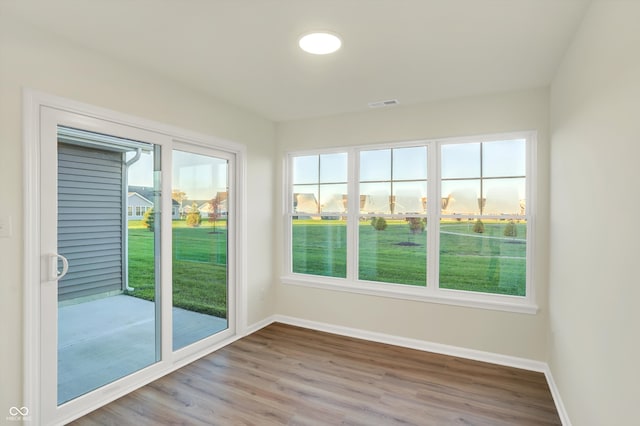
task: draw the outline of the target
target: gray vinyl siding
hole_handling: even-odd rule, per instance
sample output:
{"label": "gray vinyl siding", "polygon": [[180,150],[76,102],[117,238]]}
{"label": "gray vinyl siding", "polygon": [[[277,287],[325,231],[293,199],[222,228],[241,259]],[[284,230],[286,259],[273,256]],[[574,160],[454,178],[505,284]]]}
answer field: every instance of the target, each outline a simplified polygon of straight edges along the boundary
{"label": "gray vinyl siding", "polygon": [[123,153],[115,152],[58,143],[58,252],[69,260],[69,269],[67,275],[58,282],[58,290],[59,300],[65,300],[123,289],[124,266],[123,257],[123,212],[125,208],[123,204]]}

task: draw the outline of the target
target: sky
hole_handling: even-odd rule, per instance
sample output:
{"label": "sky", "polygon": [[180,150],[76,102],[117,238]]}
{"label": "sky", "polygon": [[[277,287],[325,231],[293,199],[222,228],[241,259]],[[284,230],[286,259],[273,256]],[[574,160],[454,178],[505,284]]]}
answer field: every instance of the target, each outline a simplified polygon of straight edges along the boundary
{"label": "sky", "polygon": [[[484,197],[483,214],[519,214],[526,195],[526,143],[524,139],[506,141],[442,144],[440,163],[442,181],[441,192],[443,198],[448,198],[447,209],[449,213],[480,214],[480,195],[481,189]],[[369,208],[376,209],[385,204],[392,192],[396,197],[396,205],[403,204],[409,211],[414,212],[422,198],[427,197],[428,152],[425,146],[414,147],[360,151],[360,194],[369,196]],[[294,193],[313,193],[323,206],[336,206],[346,192],[348,162],[347,153],[328,154],[294,157],[293,168]]]}
{"label": "sky", "polygon": [[[218,192],[226,192],[228,185],[228,167],[227,160],[183,151],[174,150],[172,160],[173,164],[172,171],[172,189],[178,189],[186,194],[187,198],[193,200],[206,200],[214,198]],[[153,186],[153,153],[143,153],[138,161],[129,167],[128,183],[132,186]],[[133,157],[133,153],[128,153],[127,158]]]}

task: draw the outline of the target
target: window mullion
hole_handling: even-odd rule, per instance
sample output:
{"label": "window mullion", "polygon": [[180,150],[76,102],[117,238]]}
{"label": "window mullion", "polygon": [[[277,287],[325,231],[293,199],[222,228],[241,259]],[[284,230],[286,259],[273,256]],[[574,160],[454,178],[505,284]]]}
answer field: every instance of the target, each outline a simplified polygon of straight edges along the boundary
{"label": "window mullion", "polygon": [[427,281],[426,292],[436,292],[438,288],[439,264],[439,239],[441,191],[440,184],[440,144],[436,141],[428,142],[428,187],[427,191],[428,195],[428,200],[433,200],[427,204],[427,230],[428,234],[427,243]]}
{"label": "window mullion", "polygon": [[348,183],[347,187],[348,195],[347,234],[347,280],[352,282],[358,279],[359,238],[358,234],[360,206],[359,199],[359,157],[358,159],[359,151],[352,149],[348,151]]}

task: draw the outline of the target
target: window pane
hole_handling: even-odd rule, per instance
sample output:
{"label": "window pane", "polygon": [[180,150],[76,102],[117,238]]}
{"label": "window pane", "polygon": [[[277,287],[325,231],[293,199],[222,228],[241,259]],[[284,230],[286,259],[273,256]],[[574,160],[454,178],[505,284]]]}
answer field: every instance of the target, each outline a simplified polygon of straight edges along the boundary
{"label": "window pane", "polygon": [[302,156],[293,158],[293,184],[303,184],[316,183],[318,182],[319,172],[318,156],[314,155],[312,156]]}
{"label": "window pane", "polygon": [[526,266],[526,221],[486,220],[482,221],[472,220],[442,220],[440,230],[440,288],[509,295],[525,296]]}
{"label": "window pane", "polygon": [[337,212],[341,213],[346,211],[347,203],[347,184],[332,184],[330,185],[320,185],[320,208],[321,212]]}
{"label": "window pane", "polygon": [[399,148],[393,150],[393,180],[427,180],[427,148],[423,146],[424,147]]}
{"label": "window pane", "polygon": [[480,177],[480,143],[469,143],[465,144],[446,144],[441,146],[441,174],[442,178],[476,178]]}
{"label": "window pane", "polygon": [[442,214],[480,214],[479,202],[480,194],[480,179],[473,180],[464,180],[442,181],[441,193],[442,197]]}
{"label": "window pane", "polygon": [[420,286],[426,286],[426,247],[427,235],[425,223],[422,218],[415,218],[408,220],[396,220],[381,218],[362,218],[359,225],[359,279],[363,280]]}
{"label": "window pane", "polygon": [[370,213],[391,214],[391,209],[390,201],[391,197],[391,183],[360,183],[360,195],[361,213]]}
{"label": "window pane", "polygon": [[297,273],[346,278],[346,221],[338,218],[328,219],[313,218],[309,216],[293,217],[292,224],[292,272]]}
{"label": "window pane", "polygon": [[513,178],[511,179],[484,179],[483,186],[484,196],[486,200],[483,213],[489,215],[499,215],[503,214],[514,215],[523,215],[525,204],[525,178]]}
{"label": "window pane", "polygon": [[179,204],[185,213],[182,218],[172,216],[173,256],[172,270],[173,322],[173,349],[177,350],[221,331],[227,329],[227,250],[228,186],[228,174],[229,168],[227,160],[210,156],[175,150],[173,150],[173,194],[182,193],[181,201],[173,200],[173,204]]}
{"label": "window pane", "polygon": [[318,198],[319,200],[318,185],[294,185],[293,190],[293,211],[296,213],[319,213],[319,207]]}
{"label": "window pane", "polygon": [[417,213],[422,214],[426,212],[426,205],[427,183],[424,181],[420,182],[397,182],[393,184],[394,198],[394,213],[402,214],[405,213]]}
{"label": "window pane", "polygon": [[[103,137],[94,133],[59,127],[56,157],[44,159],[57,165],[53,175],[57,177],[56,203],[46,214],[57,216],[56,251],[68,260],[68,272],[55,283],[57,308],[57,344],[51,348],[57,356],[57,373],[52,376],[57,382],[57,404],[60,405],[129,375],[160,361],[160,338],[156,312],[159,307],[155,302],[160,286],[159,252],[160,234],[159,217],[152,209],[146,217],[133,217],[134,205],[144,213],[142,205],[151,206],[159,204],[162,196],[159,183],[161,147],[148,144],[138,144],[144,153],[126,169],[124,163],[133,158],[136,152],[126,147],[129,141],[111,136],[109,142],[92,145],[91,141]],[[89,143],[85,145],[65,137],[71,132],[82,135]],[[56,268],[61,269],[63,263],[57,262]]]}
{"label": "window pane", "polygon": [[389,149],[382,150],[362,151],[360,154],[360,181],[387,181],[391,179],[391,150]]}
{"label": "window pane", "polygon": [[347,153],[338,153],[334,154],[320,155],[320,183],[342,183],[347,182],[347,168],[348,164],[347,159]]}
{"label": "window pane", "polygon": [[526,172],[526,145],[525,140],[502,141],[483,143],[482,151],[483,153],[483,177],[502,177],[525,176]]}

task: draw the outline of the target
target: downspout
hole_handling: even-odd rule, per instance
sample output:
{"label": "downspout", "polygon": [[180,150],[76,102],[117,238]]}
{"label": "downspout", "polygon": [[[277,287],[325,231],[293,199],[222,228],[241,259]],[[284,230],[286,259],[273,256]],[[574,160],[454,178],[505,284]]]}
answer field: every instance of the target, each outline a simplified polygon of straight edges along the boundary
{"label": "downspout", "polygon": [[128,207],[128,171],[129,167],[140,159],[142,150],[137,147],[135,156],[128,161],[124,163],[123,177],[124,185],[123,192],[124,192],[123,196],[125,200],[125,209],[123,210],[124,220],[123,234],[124,256],[123,260],[124,266],[124,275],[125,291],[134,291],[135,289],[129,286],[128,273]]}

